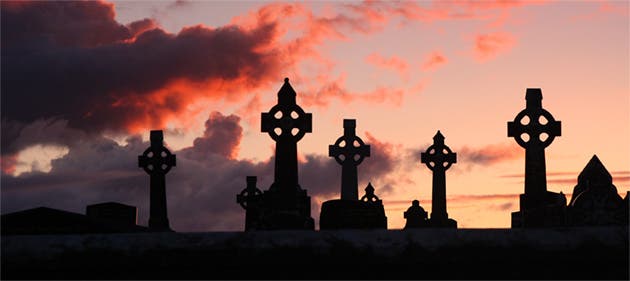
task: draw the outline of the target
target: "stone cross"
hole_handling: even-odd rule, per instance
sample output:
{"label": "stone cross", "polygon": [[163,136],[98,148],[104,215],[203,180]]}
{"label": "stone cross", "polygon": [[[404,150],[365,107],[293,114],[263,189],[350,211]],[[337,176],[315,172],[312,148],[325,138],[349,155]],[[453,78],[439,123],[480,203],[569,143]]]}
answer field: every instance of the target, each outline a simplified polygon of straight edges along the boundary
{"label": "stone cross", "polygon": [[366,194],[360,199],[361,201],[369,203],[380,203],[381,201],[375,194],[374,192],[375,190],[373,186],[372,186],[370,182],[367,187],[365,189]]}
{"label": "stone cross", "polygon": [[261,196],[262,192],[256,187],[257,177],[255,176],[247,176],[246,179],[247,183],[247,187],[243,189],[241,193],[237,195],[237,201],[246,211],[246,219],[245,230],[251,230],[255,228],[258,221],[258,217],[260,213],[260,204]]}
{"label": "stone cross", "polygon": [[262,113],[261,118],[261,131],[269,134],[276,143],[275,164],[274,182],[269,190],[275,190],[291,192],[299,189],[298,178],[297,149],[297,142],[303,138],[305,134],[312,131],[312,113],[305,113],[300,106],[296,104],[296,93],[289,83],[289,79],[285,78],[284,83],[278,94],[278,104],[272,107],[269,112]]}
{"label": "stone cross", "polygon": [[542,93],[540,88],[528,88],[526,92],[526,108],[516,115],[515,120],[507,123],[508,133],[508,137],[514,137],[516,141],[521,147],[525,148],[525,192],[524,196],[531,199],[521,201],[525,208],[536,207],[537,203],[544,204],[547,191],[546,182],[546,169],[544,149],[551,144],[556,137],[561,135],[561,122],[555,120],[553,116],[546,110],[542,106]]}
{"label": "stone cross", "polygon": [[167,207],[165,187],[165,174],[169,172],[172,167],[176,165],[176,156],[169,151],[163,144],[163,134],[161,130],[152,130],[150,133],[150,139],[151,143],[150,147],[145,150],[142,155],[138,156],[138,164],[144,171],[150,175],[150,209],[149,228],[153,230],[162,231],[170,231],[169,222],[167,216]]}
{"label": "stone cross", "polygon": [[445,171],[454,163],[456,163],[456,153],[453,153],[449,147],[444,144],[444,137],[439,130],[433,138],[434,142],[427,150],[426,152],[421,153],[421,163],[425,163],[429,169],[433,172],[432,189],[432,205],[431,220],[435,220],[439,221],[448,219],[446,204],[446,194]]}
{"label": "stone cross", "polygon": [[344,135],[336,140],[335,145],[329,145],[329,156],[334,158],[342,167],[341,200],[358,200],[358,184],[357,167],[365,158],[370,156],[370,146],[365,144],[362,139],[357,136],[355,132],[356,124],[356,120],[352,119],[344,119],[343,125],[344,127]]}

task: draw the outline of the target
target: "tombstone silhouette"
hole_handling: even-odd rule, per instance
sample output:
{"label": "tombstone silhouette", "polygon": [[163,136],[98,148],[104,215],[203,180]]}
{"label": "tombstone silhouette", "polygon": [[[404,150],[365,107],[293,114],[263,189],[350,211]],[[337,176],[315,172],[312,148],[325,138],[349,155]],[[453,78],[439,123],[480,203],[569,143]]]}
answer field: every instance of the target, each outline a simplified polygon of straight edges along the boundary
{"label": "tombstone silhouette", "polygon": [[404,213],[404,218],[406,219],[406,223],[404,229],[419,228],[424,228],[429,226],[428,216],[426,211],[420,205],[418,200],[413,200],[411,205]]}
{"label": "tombstone silhouette", "polygon": [[617,193],[617,189],[612,182],[612,177],[596,155],[594,155],[579,175],[578,182],[573,191],[572,197],[567,208],[567,213],[569,224],[575,226],[593,226],[616,225],[628,225],[628,194],[625,200]]}
{"label": "tombstone silhouette", "polygon": [[537,227],[560,226],[565,224],[565,214],[566,200],[565,195],[547,191],[545,155],[544,149],[551,144],[556,137],[561,135],[561,122],[555,120],[553,116],[542,107],[542,93],[540,88],[528,88],[526,92],[526,108],[516,115],[514,120],[507,123],[508,137],[514,137],[517,143],[525,149],[525,193],[520,195],[520,211],[512,213],[512,227]]}
{"label": "tombstone silhouette", "polygon": [[344,135],[338,138],[333,145],[329,145],[329,156],[334,158],[338,164],[342,165],[341,199],[325,201],[322,205],[320,216],[320,229],[369,228],[387,228],[387,220],[382,202],[374,193],[374,187],[369,183],[365,190],[367,192],[359,201],[358,196],[358,178],[357,167],[365,158],[370,156],[370,146],[365,144],[361,138],[356,135],[356,120],[352,119],[343,119]]}
{"label": "tombstone silhouette", "polygon": [[439,130],[433,138],[434,142],[430,147],[428,147],[426,152],[421,153],[421,163],[423,163],[433,172],[432,187],[432,210],[429,222],[432,227],[442,227],[457,228],[457,221],[448,218],[446,203],[446,184],[445,171],[454,163],[456,163],[456,153],[453,153],[449,147],[444,144],[444,137]]}
{"label": "tombstone silhouette", "polygon": [[152,130],[150,133],[150,147],[145,150],[142,155],[138,156],[138,163],[139,167],[143,168],[146,173],[150,175],[150,209],[149,228],[154,231],[171,231],[167,214],[167,206],[165,186],[165,176],[176,163],[176,156],[169,151],[163,144],[163,134],[161,130]]}
{"label": "tombstone silhouette", "polygon": [[[289,79],[285,78],[284,83],[277,95],[278,103],[271,108],[269,112],[261,113],[261,132],[268,133],[272,139],[276,142],[274,180],[269,189],[261,194],[250,194],[246,192],[250,201],[257,200],[257,215],[252,215],[248,225],[246,217],[246,227],[256,225],[255,229],[314,229],[314,221],[310,215],[310,198],[305,190],[301,188],[298,182],[297,142],[303,138],[305,134],[312,132],[312,113],[306,113],[296,102],[296,93],[289,83]],[[243,202],[248,201],[242,197]],[[245,209],[250,210],[249,205]]]}
{"label": "tombstone silhouette", "polygon": [[342,167],[341,199],[346,200],[358,200],[358,183],[357,166],[360,165],[364,158],[370,156],[370,146],[365,144],[362,139],[356,136],[356,120],[352,119],[344,119],[344,135],[336,140],[335,144],[329,146],[329,156],[334,158]]}
{"label": "tombstone silhouette", "polygon": [[253,176],[247,176],[246,180],[247,184],[246,188],[242,190],[240,194],[237,195],[237,201],[246,211],[245,231],[259,229],[261,210],[261,197],[262,192],[256,187],[257,177]]}

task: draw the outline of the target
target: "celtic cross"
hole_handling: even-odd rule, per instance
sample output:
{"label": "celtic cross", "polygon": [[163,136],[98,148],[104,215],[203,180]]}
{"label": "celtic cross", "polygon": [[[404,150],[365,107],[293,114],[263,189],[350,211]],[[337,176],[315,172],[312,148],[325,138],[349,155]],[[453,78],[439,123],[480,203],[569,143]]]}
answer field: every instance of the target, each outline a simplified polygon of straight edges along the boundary
{"label": "celtic cross", "polygon": [[526,108],[516,115],[515,120],[507,123],[508,131],[508,137],[513,137],[519,145],[525,149],[526,156],[525,171],[525,196],[529,197],[540,198],[540,200],[525,200],[526,206],[530,202],[544,202],[543,199],[547,191],[546,184],[546,169],[544,149],[551,144],[556,137],[561,135],[561,122],[555,120],[553,116],[546,110],[542,106],[542,93],[540,88],[528,88],[526,92]]}
{"label": "celtic cross", "polygon": [[356,120],[352,119],[344,119],[343,125],[344,127],[344,135],[338,138],[334,145],[329,145],[329,156],[334,158],[342,167],[341,200],[358,200],[358,184],[357,167],[365,158],[370,156],[370,146],[365,144],[362,139],[357,136],[355,131],[356,125]]}
{"label": "celtic cross", "polygon": [[166,230],[170,230],[169,222],[167,216],[167,208],[165,186],[165,174],[169,172],[172,167],[176,165],[176,156],[169,151],[163,144],[163,134],[161,130],[152,130],[150,133],[150,139],[151,143],[150,147],[145,150],[142,155],[138,156],[138,164],[144,171],[150,175],[150,209],[149,228],[162,231]]}
{"label": "celtic cross", "polygon": [[444,137],[439,130],[433,138],[434,142],[427,150],[426,152],[421,153],[421,163],[425,163],[429,169],[433,172],[432,191],[432,207],[431,220],[447,220],[448,218],[446,203],[445,171],[454,163],[456,163],[456,153],[453,153],[449,147],[444,144]]}
{"label": "celtic cross", "polygon": [[285,78],[284,83],[278,93],[278,104],[272,107],[269,112],[262,113],[261,118],[261,131],[269,134],[276,143],[275,164],[274,182],[271,187],[270,190],[292,191],[299,190],[298,177],[297,152],[297,142],[303,138],[305,134],[312,131],[312,113],[305,113],[300,106],[296,104],[296,93],[289,83],[289,79]]}
{"label": "celtic cross", "polygon": [[260,212],[259,208],[261,197],[262,192],[256,187],[257,177],[255,176],[247,176],[246,179],[247,184],[246,188],[242,190],[240,194],[237,195],[237,201],[246,211],[246,221],[245,230],[249,230],[253,229],[258,221],[258,217]]}

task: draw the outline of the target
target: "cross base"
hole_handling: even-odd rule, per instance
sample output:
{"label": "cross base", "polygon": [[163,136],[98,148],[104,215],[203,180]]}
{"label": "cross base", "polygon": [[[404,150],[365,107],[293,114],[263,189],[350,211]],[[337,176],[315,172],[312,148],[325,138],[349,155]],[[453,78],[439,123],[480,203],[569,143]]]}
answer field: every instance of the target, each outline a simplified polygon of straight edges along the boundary
{"label": "cross base", "polygon": [[261,195],[261,203],[259,216],[260,220],[257,224],[259,230],[285,230],[290,229],[301,230],[314,230],[314,220],[310,215],[310,199],[305,190],[298,189],[294,192],[282,192],[270,189]]}
{"label": "cross base", "polygon": [[356,200],[346,200],[339,199],[323,202],[320,217],[320,230],[348,229],[387,229],[387,218],[385,215],[383,204],[380,200],[376,202],[368,202]]}
{"label": "cross base", "polygon": [[428,227],[437,228],[457,228],[457,223],[455,220],[448,218],[444,219],[429,219],[428,222]]}
{"label": "cross base", "polygon": [[[525,194],[521,194],[520,197],[521,210],[517,212],[513,212],[511,216],[512,220],[512,228],[525,228],[548,227],[557,227],[566,225],[566,200],[565,195],[547,191],[542,198],[532,198]],[[538,204],[536,206],[530,203],[535,200]]]}

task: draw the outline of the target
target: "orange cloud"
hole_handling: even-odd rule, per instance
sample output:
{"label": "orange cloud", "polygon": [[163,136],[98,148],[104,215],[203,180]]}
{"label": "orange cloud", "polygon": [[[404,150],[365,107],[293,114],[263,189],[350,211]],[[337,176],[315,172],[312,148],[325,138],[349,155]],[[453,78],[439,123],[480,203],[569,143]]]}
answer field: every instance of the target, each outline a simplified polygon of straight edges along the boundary
{"label": "orange cloud", "polygon": [[473,51],[474,58],[481,62],[486,61],[495,57],[502,53],[508,52],[516,43],[516,38],[512,35],[508,33],[504,32],[497,32],[495,33],[481,34],[475,35]]}
{"label": "orange cloud", "polygon": [[378,67],[393,70],[399,73],[402,77],[406,77],[408,74],[408,69],[409,67],[407,62],[400,58],[394,55],[389,58],[386,58],[376,53],[372,53],[366,57],[366,61]]}
{"label": "orange cloud", "polygon": [[434,70],[440,67],[448,62],[447,58],[439,51],[434,51],[426,57],[425,61],[422,65],[422,69],[426,71],[429,71]]}
{"label": "orange cloud", "polygon": [[456,151],[458,158],[458,167],[465,170],[470,170],[474,164],[475,165],[489,166],[499,162],[517,159],[523,157],[523,151],[517,144],[509,142],[511,143],[489,145],[479,148],[473,148],[465,146],[460,148]]}
{"label": "orange cloud", "polygon": [[327,106],[331,100],[336,99],[340,100],[344,103],[359,101],[375,103],[382,103],[387,102],[397,106],[400,105],[406,92],[405,89],[383,86],[377,86],[374,90],[362,92],[354,92],[347,90],[345,85],[346,75],[344,74],[334,79],[330,79],[327,75],[320,75],[317,79],[318,83],[314,84],[305,85],[306,87],[302,91],[298,90],[300,97],[300,102],[305,106]]}
{"label": "orange cloud", "polygon": [[11,155],[2,155],[0,158],[0,163],[1,169],[3,174],[10,175],[14,173],[16,168],[17,161],[17,157],[16,153]]}

